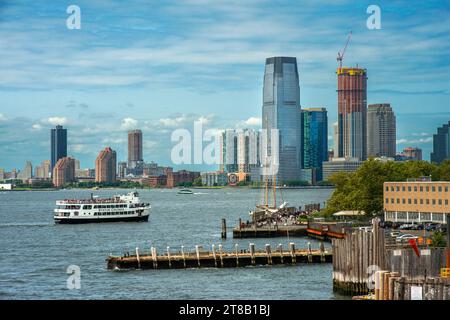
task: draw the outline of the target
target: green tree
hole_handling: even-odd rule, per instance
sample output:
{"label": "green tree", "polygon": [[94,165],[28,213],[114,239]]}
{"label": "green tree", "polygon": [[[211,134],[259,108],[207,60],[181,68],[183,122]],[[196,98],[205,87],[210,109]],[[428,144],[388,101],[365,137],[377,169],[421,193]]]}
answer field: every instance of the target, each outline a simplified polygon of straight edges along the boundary
{"label": "green tree", "polygon": [[436,232],[432,235],[431,239],[432,241],[431,246],[434,247],[445,247],[446,245],[446,240],[443,233],[441,232]]}

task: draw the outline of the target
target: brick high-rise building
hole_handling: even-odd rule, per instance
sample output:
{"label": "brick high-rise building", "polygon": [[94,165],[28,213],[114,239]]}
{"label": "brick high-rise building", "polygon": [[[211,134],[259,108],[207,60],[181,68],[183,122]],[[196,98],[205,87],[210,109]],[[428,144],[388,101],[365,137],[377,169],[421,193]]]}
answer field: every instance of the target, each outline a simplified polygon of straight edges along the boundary
{"label": "brick high-rise building", "polygon": [[338,133],[339,137],[338,142],[338,157],[351,158],[357,158],[360,160],[365,160],[367,156],[366,154],[367,150],[366,144],[367,138],[366,122],[367,104],[367,73],[366,69],[356,68],[345,68],[337,68],[338,82]]}
{"label": "brick high-rise building", "polygon": [[108,147],[101,151],[96,159],[95,166],[95,182],[106,182],[108,183],[116,181],[116,171],[117,163],[116,152],[109,147]]}
{"label": "brick high-rise building", "polygon": [[56,187],[60,187],[75,181],[75,159],[68,157],[64,157],[59,159],[55,165],[53,169],[53,173],[52,175],[53,179],[53,183]]}
{"label": "brick high-rise building", "polygon": [[133,130],[128,132],[128,168],[133,169],[138,168],[142,168],[143,162],[143,136],[141,130]]}
{"label": "brick high-rise building", "polygon": [[396,117],[389,103],[384,104],[372,104],[368,106],[367,113],[367,155],[374,157],[395,157],[396,153]]}

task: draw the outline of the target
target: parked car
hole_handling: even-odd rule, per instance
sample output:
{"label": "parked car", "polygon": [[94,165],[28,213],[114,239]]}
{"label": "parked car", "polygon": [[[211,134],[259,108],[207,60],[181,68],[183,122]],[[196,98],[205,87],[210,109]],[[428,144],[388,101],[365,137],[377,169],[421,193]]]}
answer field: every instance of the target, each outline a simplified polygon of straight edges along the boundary
{"label": "parked car", "polygon": [[417,240],[418,238],[417,236],[410,234],[405,234],[398,236],[396,239],[397,242],[402,242],[407,241],[411,239]]}
{"label": "parked car", "polygon": [[425,230],[428,231],[432,231],[437,230],[435,229],[439,226],[438,225],[437,223],[429,223],[425,226]]}
{"label": "parked car", "polygon": [[412,224],[403,224],[401,225],[400,225],[399,229],[402,230],[411,230],[412,226]]}
{"label": "parked car", "polygon": [[390,233],[390,236],[394,238],[398,238],[397,237],[402,235],[402,233],[398,231],[394,231]]}
{"label": "parked car", "polygon": [[366,226],[362,227],[359,227],[358,230],[362,230],[366,232],[372,232],[372,227],[370,226]]}

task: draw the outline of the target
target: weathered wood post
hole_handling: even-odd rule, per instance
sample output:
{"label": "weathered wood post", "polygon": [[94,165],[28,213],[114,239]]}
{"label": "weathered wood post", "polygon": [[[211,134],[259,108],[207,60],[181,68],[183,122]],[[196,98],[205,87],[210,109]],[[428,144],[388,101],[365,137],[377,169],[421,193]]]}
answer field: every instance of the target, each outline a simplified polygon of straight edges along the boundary
{"label": "weathered wood post", "polygon": [[251,257],[251,263],[254,267],[255,263],[255,245],[254,243],[250,243],[249,246],[250,253]]}
{"label": "weathered wood post", "polygon": [[221,237],[222,239],[226,239],[227,237],[226,223],[226,219],[224,217],[222,220],[222,226]]}
{"label": "weathered wood post", "polygon": [[182,244],[181,249],[182,256],[184,268],[186,268],[186,263],[184,250],[184,246]]}
{"label": "weathered wood post", "polygon": [[308,254],[307,252],[308,258],[308,262],[311,263],[312,261],[312,253],[311,246],[311,242],[308,242]]}
{"label": "weathered wood post", "polygon": [[280,258],[281,264],[284,264],[283,257],[283,251],[281,242],[278,246],[278,249],[280,254]]}
{"label": "weathered wood post", "polygon": [[171,268],[171,261],[170,252],[170,248],[171,247],[167,246],[167,250],[168,262],[169,268]]}
{"label": "weathered wood post", "polygon": [[223,247],[220,243],[219,245],[219,254],[221,263],[221,267],[224,267],[223,258]]}
{"label": "weathered wood post", "polygon": [[139,249],[140,248],[136,247],[136,256],[139,270],[141,268],[140,264]]}
{"label": "weathered wood post", "polygon": [[155,247],[151,247],[151,252],[153,264],[153,268],[156,269],[158,268],[157,255],[157,251]]}
{"label": "weathered wood post", "polygon": [[325,256],[325,250],[323,242],[321,242],[320,246],[321,262],[325,262],[326,261]]}
{"label": "weathered wood post", "polygon": [[296,264],[296,260],[295,245],[292,241],[291,243],[289,243],[292,264]]}
{"label": "weathered wood post", "polygon": [[270,266],[272,264],[271,253],[271,248],[270,244],[266,244],[265,247],[266,254],[267,258],[267,262]]}
{"label": "weathered wood post", "polygon": [[195,247],[197,259],[198,265],[198,267],[201,267],[200,258],[200,254],[199,245],[196,245]]}
{"label": "weathered wood post", "polygon": [[212,244],[212,250],[215,266],[217,269],[217,260],[216,255],[215,246],[216,245]]}

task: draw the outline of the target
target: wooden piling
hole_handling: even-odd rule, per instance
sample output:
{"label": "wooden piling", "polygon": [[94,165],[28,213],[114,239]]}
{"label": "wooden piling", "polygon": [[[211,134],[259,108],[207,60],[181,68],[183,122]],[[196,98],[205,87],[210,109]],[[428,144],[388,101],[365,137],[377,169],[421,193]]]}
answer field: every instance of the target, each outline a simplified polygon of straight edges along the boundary
{"label": "wooden piling", "polygon": [[222,239],[226,239],[227,237],[226,223],[226,219],[223,218],[222,221],[222,226],[221,237]]}

